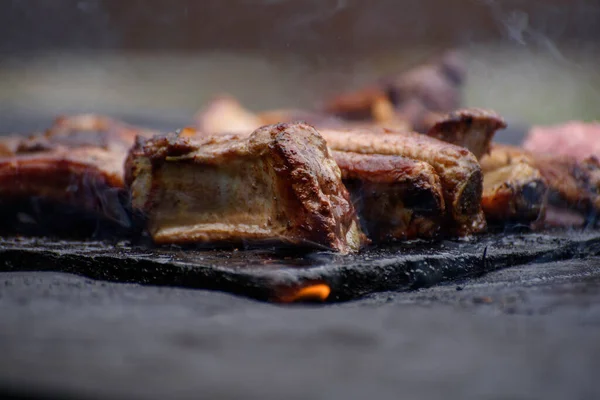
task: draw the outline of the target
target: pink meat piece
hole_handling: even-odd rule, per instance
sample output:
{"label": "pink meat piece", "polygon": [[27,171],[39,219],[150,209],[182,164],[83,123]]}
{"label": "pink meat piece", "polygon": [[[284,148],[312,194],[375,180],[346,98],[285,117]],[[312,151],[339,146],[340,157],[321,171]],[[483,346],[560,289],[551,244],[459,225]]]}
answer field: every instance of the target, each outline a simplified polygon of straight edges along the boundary
{"label": "pink meat piece", "polygon": [[588,123],[575,121],[571,121],[563,124],[550,126],[535,126],[531,128],[528,135],[523,144],[524,149],[537,153],[546,153],[570,156],[582,161],[590,156],[600,157],[600,123]]}

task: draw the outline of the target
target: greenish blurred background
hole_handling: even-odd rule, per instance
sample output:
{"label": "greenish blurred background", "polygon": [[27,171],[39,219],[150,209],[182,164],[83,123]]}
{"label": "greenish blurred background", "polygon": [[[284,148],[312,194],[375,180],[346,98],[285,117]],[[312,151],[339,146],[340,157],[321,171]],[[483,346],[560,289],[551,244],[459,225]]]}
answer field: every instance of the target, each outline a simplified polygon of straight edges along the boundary
{"label": "greenish blurred background", "polygon": [[237,0],[175,1],[63,0],[1,0],[3,7],[0,20],[0,131],[36,129],[55,114],[93,111],[174,125],[186,123],[193,113],[214,95],[225,92],[237,96],[252,109],[317,106],[327,95],[358,86],[387,73],[400,72],[448,49],[462,48],[469,70],[464,96],[465,105],[494,108],[514,124],[551,123],[572,119],[600,119],[600,76],[597,65],[600,57],[600,4],[591,1],[393,0]]}

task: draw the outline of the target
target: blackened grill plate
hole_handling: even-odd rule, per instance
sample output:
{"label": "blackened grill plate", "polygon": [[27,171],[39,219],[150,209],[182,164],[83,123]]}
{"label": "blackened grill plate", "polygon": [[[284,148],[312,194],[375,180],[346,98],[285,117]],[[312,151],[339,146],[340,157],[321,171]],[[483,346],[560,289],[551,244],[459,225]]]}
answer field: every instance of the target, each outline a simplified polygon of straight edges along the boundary
{"label": "blackened grill plate", "polygon": [[0,271],[55,271],[72,273],[100,280],[206,289],[225,291],[262,300],[274,300],[289,289],[316,282],[324,282],[332,288],[328,301],[343,301],[355,299],[375,292],[408,290],[467,278],[497,269],[526,264],[600,255],[600,232],[563,231],[550,233],[492,234],[470,240],[446,241],[435,243],[415,242],[370,249],[357,255],[343,256],[326,252],[317,252],[300,255],[272,249],[228,251],[224,250],[200,250],[133,246],[127,242],[114,243],[97,241],[58,241],[46,238],[26,238],[8,237],[0,238]]}

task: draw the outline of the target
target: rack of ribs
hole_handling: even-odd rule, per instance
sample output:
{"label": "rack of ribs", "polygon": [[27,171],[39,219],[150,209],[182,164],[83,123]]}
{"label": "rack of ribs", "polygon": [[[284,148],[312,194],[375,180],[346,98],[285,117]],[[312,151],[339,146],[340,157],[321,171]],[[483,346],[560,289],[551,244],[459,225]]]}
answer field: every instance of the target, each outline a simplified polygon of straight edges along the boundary
{"label": "rack of ribs", "polygon": [[[123,166],[128,150],[138,135],[148,136],[154,133],[143,130],[109,118],[95,115],[78,115],[70,117],[59,117],[45,133],[24,137],[10,136],[3,141],[3,152],[0,156],[0,201],[6,214],[10,208],[10,215],[19,215],[32,222],[45,216],[40,214],[39,208],[51,204],[68,209],[67,213],[76,212],[89,213],[113,222],[119,226],[128,227],[130,220],[122,205],[122,197],[124,193]],[[14,207],[27,213],[14,212]]]}
{"label": "rack of ribs", "polygon": [[270,242],[334,250],[343,253],[355,252],[366,242],[347,190],[341,180],[341,173],[323,139],[315,129],[305,124],[279,124],[259,128],[249,135],[222,135],[202,137],[186,131],[159,136],[149,140],[139,140],[129,153],[126,164],[126,178],[131,195],[133,208],[142,212],[146,217],[148,231],[156,244],[217,243],[240,245]]}

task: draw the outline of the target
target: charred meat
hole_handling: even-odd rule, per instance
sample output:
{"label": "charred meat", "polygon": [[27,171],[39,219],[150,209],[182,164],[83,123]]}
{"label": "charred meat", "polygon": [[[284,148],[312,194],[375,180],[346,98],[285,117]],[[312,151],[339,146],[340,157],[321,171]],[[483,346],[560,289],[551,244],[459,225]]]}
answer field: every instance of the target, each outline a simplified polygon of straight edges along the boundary
{"label": "charred meat", "polygon": [[133,207],[146,215],[148,230],[155,243],[231,243],[235,244],[273,242],[329,249],[343,253],[356,252],[364,241],[348,192],[342,183],[340,169],[332,158],[323,139],[314,128],[305,124],[279,124],[260,128],[249,136],[233,135],[182,137],[175,133],[139,142],[132,148],[127,161],[127,178],[132,198]]}
{"label": "charred meat", "polygon": [[398,156],[363,154],[338,151],[332,151],[333,157],[341,169],[343,181],[350,192],[354,204],[358,212],[363,229],[372,240],[380,242],[435,237],[444,221],[445,207],[440,179],[433,168],[427,163]]}
{"label": "charred meat", "polygon": [[496,224],[522,223],[527,224],[543,219],[545,215],[547,190],[547,185],[539,170],[524,162],[516,162],[486,173],[484,177],[482,207],[488,222]]}
{"label": "charred meat", "polygon": [[512,165],[524,163],[538,170],[548,187],[548,203],[552,206],[575,209],[594,220],[600,209],[600,163],[593,157],[581,162],[572,157],[560,156],[545,154],[535,154],[513,146],[493,145],[490,154],[481,159],[481,164],[486,176],[493,172],[505,167]]}
{"label": "charred meat", "polygon": [[481,208],[482,182],[482,172],[475,156],[466,149],[423,135],[415,133],[402,133],[386,130],[379,132],[354,130],[350,131],[328,130],[320,130],[330,148],[334,150],[368,154],[375,154],[395,156],[400,156],[414,160],[425,162],[432,166],[440,179],[444,195],[444,199],[450,225],[449,228],[452,234],[464,235],[479,232],[485,229],[485,221]]}
{"label": "charred meat", "polygon": [[[36,204],[33,210],[27,210],[34,213],[39,202],[64,206],[78,212],[91,213],[122,226],[129,226],[130,222],[121,202],[124,187],[123,166],[128,150],[138,135],[147,136],[151,133],[105,117],[93,115],[80,115],[71,117],[60,117],[45,133],[18,140],[14,137],[9,137],[4,147],[9,149],[0,159],[0,201],[11,215],[22,211],[12,211],[12,207],[30,202]],[[36,221],[37,215],[28,215],[26,219]]]}

